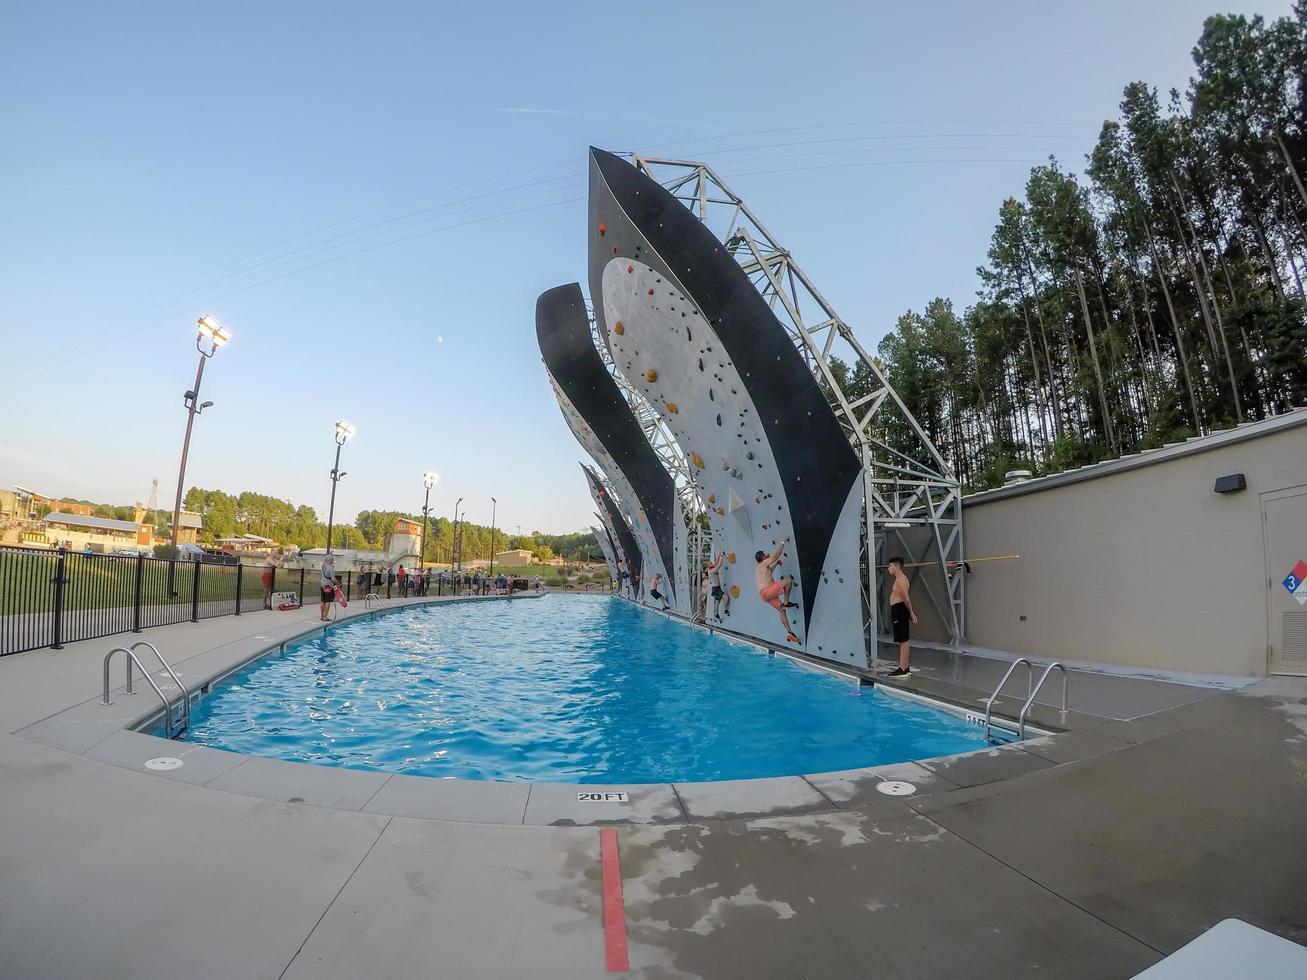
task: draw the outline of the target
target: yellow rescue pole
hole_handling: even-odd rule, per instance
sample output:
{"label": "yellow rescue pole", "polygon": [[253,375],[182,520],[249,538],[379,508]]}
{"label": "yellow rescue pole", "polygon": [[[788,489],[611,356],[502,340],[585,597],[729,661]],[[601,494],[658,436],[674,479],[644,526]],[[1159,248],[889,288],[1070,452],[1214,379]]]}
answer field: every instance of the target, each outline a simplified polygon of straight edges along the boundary
{"label": "yellow rescue pole", "polygon": [[[965,559],[961,564],[969,565],[974,563],[1000,561],[1013,560],[1019,559],[1021,555],[1013,554],[1012,555],[990,556]],[[905,563],[903,568],[916,568],[940,565],[941,561],[934,561]],[[955,561],[943,563],[954,569],[960,563]],[[888,564],[876,566],[880,568],[887,568]]]}

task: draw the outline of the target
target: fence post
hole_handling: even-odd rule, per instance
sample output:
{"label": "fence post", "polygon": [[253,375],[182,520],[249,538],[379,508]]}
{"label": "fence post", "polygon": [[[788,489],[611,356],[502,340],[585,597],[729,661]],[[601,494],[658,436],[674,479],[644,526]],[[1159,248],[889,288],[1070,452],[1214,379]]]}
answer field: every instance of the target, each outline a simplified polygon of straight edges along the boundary
{"label": "fence post", "polygon": [[143,592],[143,578],[144,560],[143,556],[137,555],[136,562],[133,608],[133,632],[141,633],[141,608]]}
{"label": "fence post", "polygon": [[301,568],[300,570],[298,591],[300,607],[302,607],[304,603],[304,593],[305,569]]}
{"label": "fence post", "polygon": [[196,560],[194,564],[192,606],[192,622],[198,622],[198,611],[200,591],[202,561]]}
{"label": "fence post", "polygon": [[54,581],[55,591],[54,599],[52,649],[62,649],[62,626],[64,599],[65,569],[66,551],[60,549],[57,561]]}
{"label": "fence post", "polygon": [[235,592],[236,596],[235,615],[237,616],[241,615],[242,595],[243,564],[238,559],[236,575],[236,585]]}

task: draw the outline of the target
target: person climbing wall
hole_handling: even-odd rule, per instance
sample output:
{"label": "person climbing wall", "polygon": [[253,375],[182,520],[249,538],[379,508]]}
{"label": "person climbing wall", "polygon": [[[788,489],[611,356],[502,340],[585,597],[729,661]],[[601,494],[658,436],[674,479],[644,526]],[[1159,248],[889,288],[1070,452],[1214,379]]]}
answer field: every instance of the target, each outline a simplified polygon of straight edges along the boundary
{"label": "person climbing wall", "polygon": [[707,573],[709,578],[714,607],[713,617],[715,621],[720,622],[722,613],[729,617],[731,599],[730,594],[724,591],[721,574],[726,560],[726,552],[719,552],[714,561],[708,566]]}
{"label": "person climbing wall", "polygon": [[796,644],[802,642],[792,629],[785,611],[790,608],[798,608],[797,604],[790,601],[790,594],[794,584],[792,575],[775,582],[773,577],[774,569],[780,564],[785,548],[791,539],[787,536],[782,538],[775,551],[769,557],[765,551],[758,550],[755,555],[756,567],[756,582],[760,597],[764,602],[776,608],[785,631],[787,640]]}

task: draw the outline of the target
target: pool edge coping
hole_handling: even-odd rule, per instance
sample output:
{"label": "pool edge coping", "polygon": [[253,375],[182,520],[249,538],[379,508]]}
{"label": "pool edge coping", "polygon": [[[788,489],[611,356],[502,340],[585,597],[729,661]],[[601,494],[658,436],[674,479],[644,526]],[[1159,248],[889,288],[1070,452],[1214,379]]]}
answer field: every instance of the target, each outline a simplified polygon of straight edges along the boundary
{"label": "pool edge coping", "polygon": [[[901,803],[916,796],[956,791],[1082,760],[1051,761],[1028,749],[1067,733],[1042,730],[1032,739],[937,757],[835,771],[743,779],[688,782],[594,784],[463,780],[320,765],[235,752],[163,738],[141,730],[163,716],[162,705],[114,718],[86,718],[105,706],[94,696],[11,733],[107,765],[253,798],[385,816],[502,825],[571,826],[622,824],[684,824],[743,818],[757,819],[801,813],[846,811],[878,803]],[[187,683],[192,699],[261,658],[289,644],[342,625],[419,606],[541,597],[549,592],[508,596],[443,597],[377,609],[367,608],[327,623],[299,623],[299,628],[251,650]],[[853,683],[877,685],[868,673],[830,667],[737,635],[686,621],[690,625],[773,655],[779,654],[802,667],[827,671]],[[209,779],[195,780],[180,761],[174,769],[146,769],[145,761],[197,755],[220,768]],[[968,707],[882,683],[886,695],[921,702],[956,715],[975,715]],[[994,778],[960,782],[948,779],[950,767],[998,759]],[[63,724],[86,725],[89,720],[97,736],[83,747],[46,732]],[[191,654],[181,665],[257,638],[243,637]],[[626,801],[580,802],[579,793],[625,794]],[[907,796],[875,790],[882,783],[907,783],[914,788]],[[126,694],[124,685],[111,689],[111,701]],[[150,673],[157,680],[169,680],[162,669]],[[1001,718],[1013,728],[1016,720]]]}

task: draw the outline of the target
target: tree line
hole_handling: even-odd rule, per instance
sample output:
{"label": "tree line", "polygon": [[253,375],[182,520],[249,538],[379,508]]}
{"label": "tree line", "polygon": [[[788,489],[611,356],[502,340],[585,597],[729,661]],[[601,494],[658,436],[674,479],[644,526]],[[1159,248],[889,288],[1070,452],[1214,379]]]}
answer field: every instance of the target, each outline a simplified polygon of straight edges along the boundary
{"label": "tree line", "polygon": [[[222,538],[253,534],[304,550],[326,546],[326,526],[313,507],[246,490],[237,494],[192,487],[183,498],[184,509],[201,514],[203,526],[199,536],[202,543],[211,544]],[[558,555],[571,561],[586,558],[597,550],[588,531],[553,536],[536,531],[521,535],[507,535],[501,527],[492,531],[491,527],[459,521],[458,533],[461,540],[460,554],[464,562],[479,558],[489,558],[492,548],[495,552],[523,548],[542,561]],[[397,519],[406,519],[421,523],[422,515],[388,510],[360,510],[352,524],[341,521],[332,526],[332,548],[385,550]],[[444,516],[429,518],[423,557],[426,561],[447,563],[454,554],[454,521]]]}
{"label": "tree line", "polygon": [[[1208,18],[1193,52],[1196,71],[1183,94],[1172,89],[1164,103],[1156,89],[1139,80],[1125,86],[1119,118],[1106,121],[1081,175],[1068,172],[1054,159],[1031,170],[1022,198],[1003,201],[984,265],[977,270],[983,287],[975,303],[961,312],[941,297],[903,315],[878,347],[878,364],[967,488],[1001,485],[1004,471],[1017,466],[1048,473],[1184,439],[1307,404],[1307,324],[1303,281],[1307,274],[1307,0],[1298,0],[1293,15],[1276,20],[1221,15]],[[878,435],[892,448],[919,455],[910,430],[889,418]],[[835,367],[856,389],[868,380],[841,363]]]}

